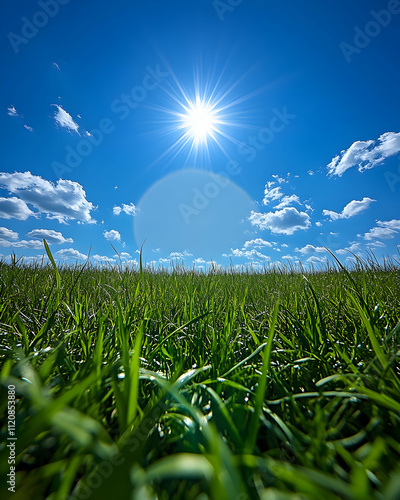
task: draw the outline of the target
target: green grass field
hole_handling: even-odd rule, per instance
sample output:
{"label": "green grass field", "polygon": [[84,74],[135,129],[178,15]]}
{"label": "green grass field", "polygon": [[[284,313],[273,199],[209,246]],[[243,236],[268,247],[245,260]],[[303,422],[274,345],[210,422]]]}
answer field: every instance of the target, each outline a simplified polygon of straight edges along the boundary
{"label": "green grass field", "polygon": [[12,499],[118,499],[278,500],[313,499],[398,500],[400,496],[400,270],[391,262],[378,266],[377,262],[357,262],[349,272],[337,263],[321,273],[277,269],[259,274],[216,271],[200,274],[177,267],[174,272],[86,267],[26,266],[17,262],[0,264],[1,443],[0,447],[1,499],[11,496],[6,479],[10,469],[7,418],[7,386],[16,386],[16,487]]}

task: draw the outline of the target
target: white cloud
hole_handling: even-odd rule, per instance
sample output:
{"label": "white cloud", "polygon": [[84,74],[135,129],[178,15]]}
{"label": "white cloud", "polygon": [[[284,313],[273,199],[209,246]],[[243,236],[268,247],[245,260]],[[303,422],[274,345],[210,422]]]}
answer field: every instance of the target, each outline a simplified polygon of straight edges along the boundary
{"label": "white cloud", "polygon": [[111,241],[119,241],[121,240],[121,236],[119,232],[115,230],[112,230],[108,231],[104,231],[103,234],[106,240]]}
{"label": "white cloud", "polygon": [[293,257],[290,255],[286,255],[281,257],[282,259],[293,260]]}
{"label": "white cloud", "polygon": [[0,239],[0,247],[24,248],[38,249],[42,249],[43,247],[43,243],[39,241],[31,240],[10,241],[5,239]]}
{"label": "white cloud", "polygon": [[192,254],[185,250],[186,251],[180,252],[174,252],[170,253],[169,258],[183,258],[187,256],[191,256],[194,254]]}
{"label": "white cloud", "polygon": [[265,186],[263,202],[264,205],[266,205],[271,201],[279,200],[279,199],[283,197],[283,194],[281,190],[280,186],[275,187],[271,187],[276,183],[274,182],[268,182]]}
{"label": "white cloud", "polygon": [[309,170],[308,172],[307,170],[307,174],[311,176],[315,175],[314,174],[314,171],[313,170]]}
{"label": "white cloud", "polygon": [[53,104],[52,106],[56,106],[57,110],[54,115],[54,119],[56,123],[60,126],[69,130],[75,131],[79,136],[80,134],[78,130],[80,126],[76,123],[75,123],[71,115],[66,111],[61,106],[57,104]]}
{"label": "white cloud", "polygon": [[300,199],[297,195],[293,194],[289,196],[286,195],[282,197],[279,204],[275,206],[274,205],[274,209],[278,210],[288,206],[292,204],[292,203],[296,203],[301,204]]}
{"label": "white cloud", "polygon": [[25,127],[28,131],[33,132],[33,128],[25,124],[24,125],[24,129]]}
{"label": "white cloud", "polygon": [[287,207],[283,209],[275,212],[261,213],[252,211],[249,219],[252,225],[256,226],[262,230],[268,229],[273,233],[290,235],[294,233],[295,231],[308,229],[311,225],[310,216],[304,212],[300,212],[295,208],[291,207]]}
{"label": "white cloud", "polygon": [[55,62],[51,63],[60,71],[60,69],[59,65]]}
{"label": "white cloud", "polygon": [[198,264],[204,264],[207,262],[202,258],[197,258],[192,261],[197,265]]}
{"label": "white cloud", "polygon": [[[16,198],[0,199],[8,201],[10,209],[13,208],[11,217],[18,218],[24,220],[34,213],[25,205],[28,203],[35,207],[41,213],[45,213],[48,219],[56,219],[61,223],[65,223],[69,220],[74,219],[84,222],[93,223],[97,222],[91,218],[91,210],[94,210],[94,205],[86,200],[86,193],[81,185],[74,181],[59,179],[56,184],[46,180],[39,176],[33,175],[28,171],[23,173],[19,172],[11,173],[0,173],[0,187],[7,189],[10,193],[18,195],[20,199]],[[0,216],[4,217],[1,213],[2,208],[0,204]]]}
{"label": "white cloud", "polygon": [[5,227],[0,227],[0,239],[7,240],[17,240],[19,235],[18,233],[9,229]]}
{"label": "white cloud", "polygon": [[279,183],[279,184],[288,182],[283,178],[276,174],[274,174],[273,173],[272,178],[276,179],[274,180]]}
{"label": "white cloud", "polygon": [[387,246],[382,242],[380,241],[371,241],[373,242],[368,242],[365,244],[369,247],[379,248],[383,248]]}
{"label": "white cloud", "polygon": [[351,246],[344,248],[346,249],[339,249],[334,252],[340,255],[344,255],[349,253],[349,251],[355,253],[359,251],[360,249],[360,244],[359,242],[355,242],[350,245]]}
{"label": "white cloud", "polygon": [[244,247],[245,248],[253,247],[254,248],[271,247],[273,246],[271,242],[266,241],[261,238],[255,238],[257,239],[250,240],[245,242]]}
{"label": "white cloud", "polygon": [[326,264],[328,261],[327,257],[324,257],[312,256],[307,259],[306,260],[307,263],[314,264]]}
{"label": "white cloud", "polygon": [[32,211],[31,211],[24,201],[18,198],[14,197],[6,198],[0,197],[0,218],[9,219],[14,218],[20,220],[25,220],[29,217],[36,214]]}
{"label": "white cloud", "polygon": [[14,117],[19,116],[17,112],[15,107],[11,105],[7,109],[7,113],[9,116],[13,116]]}
{"label": "white cloud", "polygon": [[400,152],[400,133],[388,132],[381,135],[377,140],[357,141],[352,144],[347,150],[344,150],[331,161],[327,166],[329,175],[336,175],[340,176],[351,167],[356,166],[360,172],[374,167],[384,162],[386,158],[396,155]]}
{"label": "white cloud", "polygon": [[265,261],[270,259],[270,257],[263,254],[255,249],[250,250],[238,249],[231,249],[232,254],[224,254],[221,256],[226,257],[242,257],[246,258],[250,260],[256,257],[260,259]]}
{"label": "white cloud", "polygon": [[86,260],[88,256],[84,254],[75,249],[71,248],[67,249],[62,249],[56,252],[55,255],[63,259],[82,260]]}
{"label": "white cloud", "polygon": [[46,239],[47,243],[52,244],[56,244],[73,243],[73,239],[64,237],[61,232],[58,232],[53,230],[39,229],[35,229],[26,234],[27,236],[34,239],[40,239],[38,240]]}
{"label": "white cloud", "polygon": [[103,256],[96,254],[91,258],[99,262],[105,262],[114,263],[117,261],[113,258],[107,257],[108,256]]}
{"label": "white cloud", "polygon": [[296,252],[298,251],[303,254],[320,253],[327,252],[327,250],[323,247],[317,247],[310,244],[307,244],[306,246],[300,249],[296,248],[295,250]]}
{"label": "white cloud", "polygon": [[364,197],[361,201],[353,200],[346,205],[343,209],[341,213],[336,212],[328,210],[323,209],[323,215],[330,217],[331,221],[334,221],[340,219],[346,219],[354,216],[367,209],[372,202],[377,201],[368,197]]}
{"label": "white cloud", "polygon": [[322,225],[323,224],[319,221],[318,220],[315,224],[316,226],[321,227]]}
{"label": "white cloud", "polygon": [[364,239],[368,240],[379,239],[393,239],[397,235],[400,230],[400,220],[393,219],[390,221],[377,221],[377,226],[373,228],[368,232],[364,234]]}
{"label": "white cloud", "polygon": [[131,202],[129,205],[125,204],[122,204],[122,206],[114,206],[113,209],[113,214],[116,215],[120,215],[122,211],[128,215],[130,215],[135,216],[138,210],[137,209],[135,205]]}

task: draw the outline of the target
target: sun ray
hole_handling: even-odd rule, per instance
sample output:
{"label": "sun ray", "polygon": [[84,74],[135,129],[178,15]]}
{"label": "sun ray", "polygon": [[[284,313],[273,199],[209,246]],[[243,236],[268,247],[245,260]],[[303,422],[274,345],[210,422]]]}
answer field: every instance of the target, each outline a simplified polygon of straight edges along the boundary
{"label": "sun ray", "polygon": [[166,97],[161,105],[146,106],[157,112],[156,122],[160,127],[159,131],[166,140],[168,136],[172,136],[172,141],[158,158],[152,162],[151,167],[163,160],[164,168],[168,167],[178,156],[185,155],[184,165],[199,166],[207,164],[208,168],[212,168],[212,159],[218,150],[230,161],[232,156],[227,153],[229,143],[241,148],[245,144],[238,138],[239,129],[249,130],[254,128],[243,120],[248,120],[250,110],[244,107],[244,103],[258,94],[261,90],[257,90],[244,94],[240,94],[238,86],[245,76],[243,73],[236,81],[223,83],[224,79],[221,70],[216,77],[200,78],[200,71],[194,72],[191,90],[179,80],[168,64],[171,79],[162,88]]}

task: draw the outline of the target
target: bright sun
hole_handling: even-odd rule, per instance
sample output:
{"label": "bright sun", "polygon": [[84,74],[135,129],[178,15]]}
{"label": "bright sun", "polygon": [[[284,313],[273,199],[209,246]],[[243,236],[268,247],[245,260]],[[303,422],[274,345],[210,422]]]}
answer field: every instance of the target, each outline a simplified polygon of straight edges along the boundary
{"label": "bright sun", "polygon": [[182,122],[183,126],[186,130],[186,134],[192,138],[193,142],[197,145],[206,142],[208,136],[215,138],[213,133],[218,131],[217,128],[218,120],[216,115],[217,113],[210,104],[203,101],[198,97],[194,103],[188,102],[189,105],[184,107],[186,113],[182,115]]}

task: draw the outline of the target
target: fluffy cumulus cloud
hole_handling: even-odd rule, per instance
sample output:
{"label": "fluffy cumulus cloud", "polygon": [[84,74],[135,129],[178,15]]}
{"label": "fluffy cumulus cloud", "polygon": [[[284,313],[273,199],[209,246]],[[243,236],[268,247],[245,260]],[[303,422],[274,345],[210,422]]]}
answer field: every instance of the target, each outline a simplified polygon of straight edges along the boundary
{"label": "fluffy cumulus cloud", "polygon": [[364,234],[364,239],[368,240],[383,239],[392,239],[397,236],[400,229],[400,220],[393,219],[390,221],[377,221],[377,226],[373,227],[371,230]]}
{"label": "fluffy cumulus cloud", "polygon": [[[86,199],[86,193],[83,188],[79,183],[73,181],[60,179],[55,183],[46,180],[39,176],[33,175],[29,172],[0,173],[0,187],[19,197],[5,198],[0,198],[0,217],[9,218],[13,217],[21,220],[25,220],[32,215],[37,215],[43,213],[50,219],[55,219],[62,223],[66,223],[70,220],[77,220],[82,222],[95,223],[91,216],[91,211],[95,208],[93,204]],[[36,214],[29,209],[27,204],[31,205],[37,210]],[[3,215],[5,213],[9,215]]]}
{"label": "fluffy cumulus cloud", "polygon": [[257,239],[250,240],[245,242],[244,247],[245,249],[250,248],[254,248],[271,247],[276,243],[274,242],[272,243],[264,240],[261,238],[255,238]]}
{"label": "fluffy cumulus cloud", "polygon": [[59,105],[57,104],[53,104],[56,108],[55,112],[54,117],[56,124],[70,131],[73,131],[80,135],[79,130],[78,132],[79,126],[73,119],[72,116]]}
{"label": "fluffy cumulus cloud", "polygon": [[262,230],[268,229],[275,234],[281,234],[290,235],[299,230],[305,230],[309,228],[311,224],[310,217],[306,212],[299,212],[295,207],[286,207],[280,210],[274,212],[262,213],[252,211],[249,219],[252,224]]}
{"label": "fluffy cumulus cloud", "polygon": [[119,232],[115,230],[112,230],[108,231],[104,231],[103,234],[106,240],[111,241],[119,241],[121,240],[121,236]]}
{"label": "fluffy cumulus cloud", "polygon": [[310,244],[307,244],[306,246],[300,249],[296,248],[295,250],[297,253],[297,251],[303,254],[308,254],[323,253],[328,251],[323,247],[317,247]]}
{"label": "fluffy cumulus cloud", "polygon": [[347,219],[356,215],[365,210],[369,207],[372,202],[377,201],[368,197],[364,197],[361,201],[353,200],[346,205],[340,213],[328,210],[323,210],[323,215],[329,217],[333,221],[340,219]]}
{"label": "fluffy cumulus cloud", "polygon": [[20,220],[25,220],[29,217],[35,215],[33,211],[31,211],[24,201],[18,198],[14,197],[6,198],[0,196],[0,218],[9,219],[14,218]]}
{"label": "fluffy cumulus cloud", "polygon": [[36,229],[29,232],[27,236],[33,239],[37,239],[41,240],[46,239],[47,243],[52,244],[56,244],[73,243],[73,239],[64,237],[61,232],[58,232],[54,230]]}
{"label": "fluffy cumulus cloud", "polygon": [[350,246],[343,249],[337,249],[335,253],[342,255],[348,254],[350,252],[355,253],[359,251],[360,249],[360,242],[354,242],[350,244]]}
{"label": "fluffy cumulus cloud", "polygon": [[137,208],[132,202],[128,205],[126,204],[122,204],[122,206],[114,206],[113,209],[113,214],[115,215],[119,215],[122,213],[124,213],[128,215],[135,216],[137,212]]}
{"label": "fluffy cumulus cloud", "polygon": [[341,176],[344,172],[350,168],[355,167],[361,172],[374,167],[384,162],[386,158],[396,155],[400,152],[400,133],[388,132],[381,135],[377,140],[357,141],[352,144],[347,150],[343,150],[340,154],[333,158],[327,167],[329,175],[334,175]]}
{"label": "fluffy cumulus cloud", "polygon": [[19,236],[20,235],[16,232],[9,229],[5,227],[0,227],[0,239],[5,240],[17,240]]}
{"label": "fluffy cumulus cloud", "polygon": [[88,256],[84,254],[75,249],[71,248],[67,248],[69,249],[62,249],[56,252],[55,255],[60,258],[64,259],[79,260],[86,260]]}

